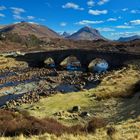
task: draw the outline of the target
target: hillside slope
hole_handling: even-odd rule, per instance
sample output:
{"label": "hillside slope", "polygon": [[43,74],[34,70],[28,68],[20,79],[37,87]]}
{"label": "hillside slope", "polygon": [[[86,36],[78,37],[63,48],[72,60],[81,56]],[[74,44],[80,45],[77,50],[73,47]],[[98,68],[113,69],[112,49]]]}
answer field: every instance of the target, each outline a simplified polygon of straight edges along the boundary
{"label": "hillside slope", "polygon": [[25,22],[22,22],[20,23],[8,25],[3,28],[0,29],[0,33],[16,33],[22,36],[34,35],[39,38],[60,38],[60,37],[56,32],[49,28],[45,26],[36,24],[29,23]]}

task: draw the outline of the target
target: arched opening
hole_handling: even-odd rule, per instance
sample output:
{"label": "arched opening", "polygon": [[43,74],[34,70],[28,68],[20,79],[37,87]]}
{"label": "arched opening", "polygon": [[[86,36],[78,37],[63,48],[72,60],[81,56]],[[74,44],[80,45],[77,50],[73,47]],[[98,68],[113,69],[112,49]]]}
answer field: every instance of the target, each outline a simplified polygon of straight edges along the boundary
{"label": "arched opening", "polygon": [[79,60],[78,61],[77,57],[73,56],[69,56],[65,58],[60,64],[61,68],[62,66],[63,68],[68,70],[71,71],[81,70],[81,64]]}
{"label": "arched opening", "polygon": [[54,60],[50,57],[48,58],[44,61],[45,67],[51,68],[55,68],[55,64]]}
{"label": "arched opening", "polygon": [[97,59],[92,60],[89,65],[88,67],[91,72],[99,73],[106,72],[108,70],[109,66],[108,62],[106,60],[99,58],[95,58]]}

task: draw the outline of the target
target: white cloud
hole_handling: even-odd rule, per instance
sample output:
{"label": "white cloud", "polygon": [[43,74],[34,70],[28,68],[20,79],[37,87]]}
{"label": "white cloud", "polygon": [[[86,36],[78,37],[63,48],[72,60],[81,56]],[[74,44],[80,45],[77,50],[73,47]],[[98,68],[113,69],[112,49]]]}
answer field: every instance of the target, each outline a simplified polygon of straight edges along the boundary
{"label": "white cloud", "polygon": [[119,15],[118,19],[122,19],[121,15],[120,17]]}
{"label": "white cloud", "polygon": [[96,3],[92,0],[89,0],[87,3],[87,4],[89,7],[93,7],[95,4]]}
{"label": "white cloud", "polygon": [[63,27],[67,25],[67,23],[65,22],[61,22],[60,25],[61,26]]}
{"label": "white cloud", "polygon": [[96,28],[100,31],[105,32],[111,32],[115,31],[115,29],[107,27],[105,28]]}
{"label": "white cloud", "polygon": [[123,24],[128,26],[130,24],[126,22]]}
{"label": "white cloud", "polygon": [[32,16],[23,17],[20,15],[13,15],[14,19],[19,20],[34,20],[35,18],[36,17]]}
{"label": "white cloud", "polygon": [[116,26],[116,28],[121,29],[128,29],[133,28],[133,26],[121,25],[120,26]]}
{"label": "white cloud", "polygon": [[83,8],[78,5],[74,3],[69,2],[67,3],[66,4],[62,6],[62,8],[69,9],[80,10],[84,10],[84,8]]}
{"label": "white cloud", "polygon": [[27,16],[28,21],[29,20],[32,20],[36,18],[33,16]]}
{"label": "white cloud", "polygon": [[18,15],[22,13],[26,12],[23,8],[11,7],[12,11],[15,15]]}
{"label": "white cloud", "polygon": [[110,1],[108,0],[100,0],[98,3],[98,5],[103,5],[108,2]]}
{"label": "white cloud", "polygon": [[83,20],[76,23],[76,24],[80,25],[84,25],[95,24],[99,24],[105,22],[103,21],[97,21],[87,20]]}
{"label": "white cloud", "polygon": [[24,20],[24,18],[22,16],[18,15],[13,15],[13,18],[17,20]]}
{"label": "white cloud", "polygon": [[31,24],[40,25],[36,22],[28,22]]}
{"label": "white cloud", "polygon": [[92,15],[96,15],[107,14],[109,12],[106,10],[92,10],[90,9],[88,13]]}
{"label": "white cloud", "polygon": [[138,34],[136,35],[140,35],[140,32],[138,31],[136,32],[117,32],[111,33],[111,36],[115,36],[114,37],[118,36],[127,37],[132,36]]}
{"label": "white cloud", "polygon": [[139,14],[140,12],[140,10],[131,10],[130,12],[133,14]]}
{"label": "white cloud", "polygon": [[1,13],[0,12],[0,17],[5,17],[5,15]]}
{"label": "white cloud", "polygon": [[117,18],[110,18],[108,19],[106,20],[108,21],[117,21]]}
{"label": "white cloud", "polygon": [[135,25],[140,25],[140,19],[136,20],[134,20],[130,21],[130,24]]}
{"label": "white cloud", "polygon": [[123,8],[122,10],[123,12],[128,11],[128,8]]}
{"label": "white cloud", "polygon": [[5,10],[7,8],[4,6],[0,6],[0,10]]}
{"label": "white cloud", "polygon": [[39,18],[38,20],[43,22],[47,20],[43,18]]}

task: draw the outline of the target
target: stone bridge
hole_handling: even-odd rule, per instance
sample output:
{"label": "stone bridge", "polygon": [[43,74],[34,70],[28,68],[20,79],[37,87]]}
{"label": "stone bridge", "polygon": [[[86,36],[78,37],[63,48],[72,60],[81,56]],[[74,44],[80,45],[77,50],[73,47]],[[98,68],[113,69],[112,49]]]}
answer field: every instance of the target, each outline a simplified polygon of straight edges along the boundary
{"label": "stone bridge", "polygon": [[26,53],[23,55],[19,55],[15,57],[16,60],[21,61],[26,61],[29,65],[30,66],[32,67],[41,66],[39,67],[44,66],[44,62],[47,58],[51,58],[54,60],[56,67],[59,67],[61,62],[66,58],[70,56],[74,56],[80,61],[81,65],[81,67],[87,69],[91,61],[98,58],[103,59],[107,61],[109,65],[109,68],[115,68],[123,66],[126,62],[133,60],[137,60],[140,59],[140,53],[134,53],[120,52],[102,51],[93,50],[77,49],[69,49],[67,50],[57,50],[42,52],[36,52]]}

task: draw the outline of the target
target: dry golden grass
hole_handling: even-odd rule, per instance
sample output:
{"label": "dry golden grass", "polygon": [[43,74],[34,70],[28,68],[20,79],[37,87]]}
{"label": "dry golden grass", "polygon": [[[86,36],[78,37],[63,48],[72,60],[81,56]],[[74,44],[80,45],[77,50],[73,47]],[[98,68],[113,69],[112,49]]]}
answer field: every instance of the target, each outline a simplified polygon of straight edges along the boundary
{"label": "dry golden grass", "polygon": [[10,68],[17,67],[19,68],[20,66],[20,68],[25,67],[28,65],[24,62],[19,62],[15,60],[12,58],[7,58],[3,56],[0,56],[0,69]]}
{"label": "dry golden grass", "polygon": [[106,126],[108,127],[104,128],[98,129],[95,134],[85,134],[81,135],[63,134],[63,135],[58,137],[54,135],[50,134],[52,135],[45,133],[47,134],[42,135],[29,137],[26,137],[22,135],[18,136],[20,137],[15,137],[11,138],[1,137],[0,140],[139,140],[140,138],[140,119],[136,119],[138,120],[129,120],[125,122],[121,122],[123,123],[117,125],[113,125],[112,127],[116,130],[114,134],[109,136],[107,133],[107,128],[111,126]]}
{"label": "dry golden grass", "polygon": [[101,83],[97,88],[93,89],[92,89],[88,92],[95,94],[98,98],[102,98],[119,97],[126,97],[132,95],[134,91],[132,90],[134,90],[134,86],[140,79],[140,71],[138,70],[132,69],[131,67],[129,68],[123,68],[122,70],[114,71],[106,76],[107,77],[104,77]]}

